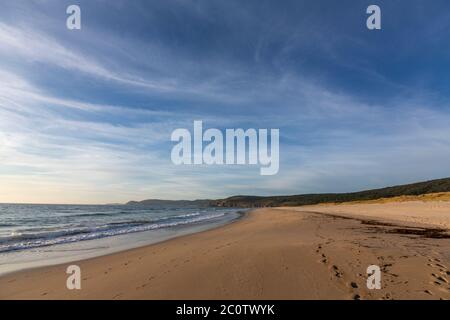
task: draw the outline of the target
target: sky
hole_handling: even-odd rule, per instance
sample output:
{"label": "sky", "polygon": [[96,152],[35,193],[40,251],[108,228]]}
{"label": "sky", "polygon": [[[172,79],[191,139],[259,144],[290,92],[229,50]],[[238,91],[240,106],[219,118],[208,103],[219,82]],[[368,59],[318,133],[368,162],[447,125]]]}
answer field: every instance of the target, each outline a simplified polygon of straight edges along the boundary
{"label": "sky", "polygon": [[[332,1],[202,0],[131,1],[127,0],[68,1],[54,0],[19,0],[2,2],[0,13],[0,203],[115,203],[152,198],[173,199],[221,198],[233,195],[273,195],[330,192],[348,192],[450,176],[450,4],[447,0],[422,1],[410,0]],[[194,120],[202,120],[205,128],[278,128],[280,132],[280,170],[275,176],[261,176],[259,166],[249,165],[202,166],[174,165],[169,157],[174,144],[169,137],[176,128],[192,129]],[[375,3],[381,8],[382,30],[367,30],[366,7]],[[71,3],[81,7],[81,30],[66,29],[66,9]]]}

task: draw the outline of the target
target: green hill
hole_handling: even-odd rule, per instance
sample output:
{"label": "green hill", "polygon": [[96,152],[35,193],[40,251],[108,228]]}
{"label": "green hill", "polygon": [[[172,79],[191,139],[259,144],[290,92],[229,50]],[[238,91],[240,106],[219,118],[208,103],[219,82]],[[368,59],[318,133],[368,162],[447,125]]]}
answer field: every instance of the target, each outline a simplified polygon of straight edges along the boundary
{"label": "green hill", "polygon": [[450,192],[450,178],[439,179],[403,185],[394,186],[377,189],[346,193],[307,194],[284,196],[270,196],[266,197],[250,196],[235,196],[224,199],[212,200],[209,205],[221,207],[265,207],[288,206],[294,206],[309,205],[323,203],[339,203],[353,201],[374,200],[384,198],[390,198],[400,196],[411,196],[442,192]]}

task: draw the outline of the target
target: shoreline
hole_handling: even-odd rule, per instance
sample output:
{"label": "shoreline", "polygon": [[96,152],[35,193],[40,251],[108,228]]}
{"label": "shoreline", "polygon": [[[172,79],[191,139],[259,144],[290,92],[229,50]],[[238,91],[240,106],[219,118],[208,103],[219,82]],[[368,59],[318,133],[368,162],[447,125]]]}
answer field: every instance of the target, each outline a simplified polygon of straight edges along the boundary
{"label": "shoreline", "polygon": [[[10,260],[22,255],[33,254],[33,259],[24,261],[23,258],[11,263],[0,265],[0,278],[4,276],[16,273],[35,269],[74,263],[90,259],[98,258],[127,251],[165,242],[174,239],[219,228],[236,222],[243,218],[249,209],[236,210],[236,217],[224,221],[206,222],[195,223],[187,227],[181,226],[132,233],[90,240],[54,245],[38,247],[39,248],[21,250],[2,253],[4,257]],[[43,257],[36,253],[37,250],[45,253],[62,252],[71,253],[70,257],[60,255]],[[20,263],[23,266],[17,267]]]}
{"label": "shoreline", "polygon": [[[448,280],[450,273],[450,240],[446,238],[435,238],[426,234],[403,234],[390,224],[365,224],[355,217],[343,217],[311,212],[301,207],[288,208],[271,208],[250,210],[240,218],[223,226],[171,239],[155,244],[76,262],[82,270],[82,290],[68,290],[65,286],[67,278],[65,271],[67,264],[22,271],[0,277],[0,299],[337,299],[450,299]],[[381,290],[370,290],[366,288],[366,267],[375,264],[381,266],[383,286]]]}

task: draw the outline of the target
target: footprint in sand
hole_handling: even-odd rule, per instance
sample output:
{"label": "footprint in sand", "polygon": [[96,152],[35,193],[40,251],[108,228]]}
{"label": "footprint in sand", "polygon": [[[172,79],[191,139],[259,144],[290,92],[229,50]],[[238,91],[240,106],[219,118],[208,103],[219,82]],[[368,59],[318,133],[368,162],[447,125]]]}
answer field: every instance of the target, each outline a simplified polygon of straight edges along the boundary
{"label": "footprint in sand", "polygon": [[384,300],[392,300],[392,296],[391,293],[387,293],[381,298]]}
{"label": "footprint in sand", "polygon": [[441,276],[437,277],[438,280],[442,282],[448,283],[448,280],[445,278]]}
{"label": "footprint in sand", "polygon": [[435,278],[436,281],[434,283],[438,285],[447,284],[448,284],[448,280],[442,276],[439,275],[435,273],[432,273],[431,276]]}
{"label": "footprint in sand", "polygon": [[321,253],[321,257],[320,262],[324,264],[325,264],[329,261],[328,260],[325,254],[321,252],[322,246],[320,245],[319,244],[316,250],[316,253],[320,254]]}
{"label": "footprint in sand", "polygon": [[148,284],[149,283],[144,283],[144,284],[138,287],[136,287],[136,290],[142,289],[146,287]]}
{"label": "footprint in sand", "polygon": [[335,276],[339,278],[340,278],[344,275],[343,274],[336,265],[333,265],[332,268],[335,273]]}

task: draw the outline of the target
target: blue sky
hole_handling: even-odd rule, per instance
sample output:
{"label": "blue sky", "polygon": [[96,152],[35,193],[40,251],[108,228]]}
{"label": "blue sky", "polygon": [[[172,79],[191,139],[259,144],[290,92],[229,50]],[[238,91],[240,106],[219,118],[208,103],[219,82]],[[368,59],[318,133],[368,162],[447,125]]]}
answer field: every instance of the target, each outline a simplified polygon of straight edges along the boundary
{"label": "blue sky", "polygon": [[[20,0],[1,3],[0,24],[0,202],[69,203],[105,203],[152,198],[179,199],[216,198],[239,194],[261,195],[351,191],[450,176],[450,89],[450,4],[446,1],[294,1],[187,1],[87,1]],[[192,128],[193,120],[202,120],[206,128],[280,128],[280,172],[274,176],[260,176],[258,166],[176,166],[172,164],[170,133],[177,128]],[[382,12],[382,31],[369,31],[366,27],[366,7],[371,4],[380,5]],[[81,5],[82,29],[74,32],[66,28],[66,7],[71,4]]]}

